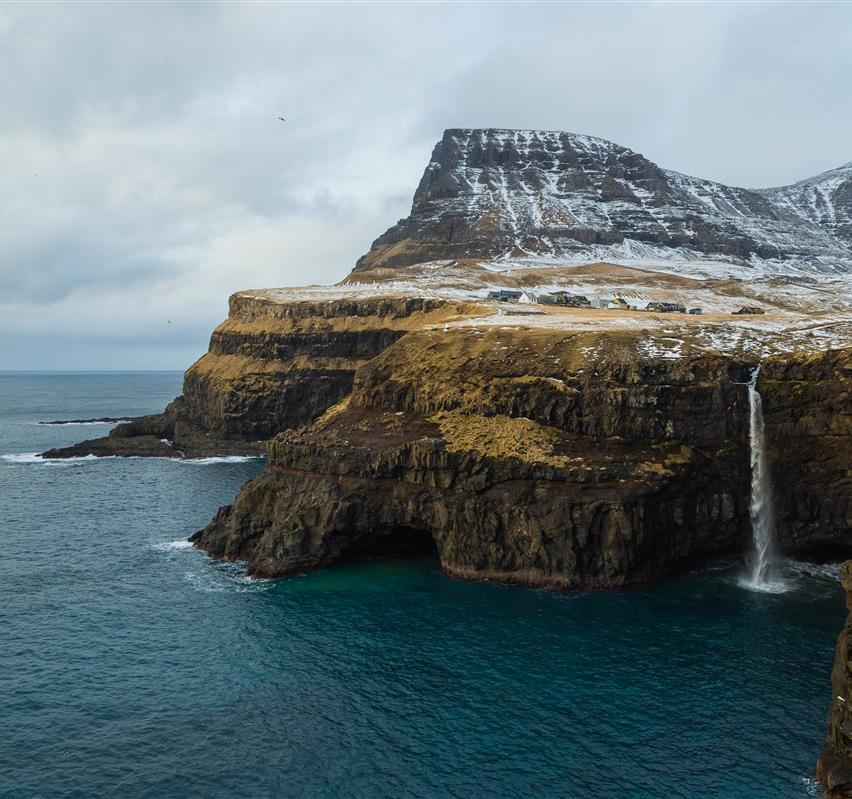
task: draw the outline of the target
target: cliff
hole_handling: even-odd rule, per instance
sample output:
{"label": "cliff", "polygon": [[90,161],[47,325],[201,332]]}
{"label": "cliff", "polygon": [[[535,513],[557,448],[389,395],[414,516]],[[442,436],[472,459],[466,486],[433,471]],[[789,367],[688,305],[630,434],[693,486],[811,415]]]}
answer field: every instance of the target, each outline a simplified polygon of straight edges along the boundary
{"label": "cliff", "polygon": [[825,789],[829,799],[847,799],[852,796],[852,704],[852,561],[846,561],[841,566],[841,582],[846,595],[846,606],[849,612],[845,625],[837,641],[835,661],[831,677],[832,699],[828,719],[828,733],[817,764],[816,774]]}
{"label": "cliff", "polygon": [[768,457],[773,477],[777,536],[789,550],[826,559],[837,559],[848,555],[852,546],[852,350],[847,349],[810,354],[802,353],[769,359],[762,369],[760,382],[767,435]]}
{"label": "cliff", "polygon": [[[704,353],[676,360],[649,356],[647,336],[612,332],[585,333],[485,326],[412,332],[357,371],[350,396],[305,429],[281,433],[268,444],[268,470],[243,488],[234,502],[192,540],[215,556],[248,561],[253,575],[276,576],[320,566],[373,548],[432,540],[444,570],[453,575],[566,587],[618,586],[648,580],[707,558],[744,551],[749,539],[748,401],[744,384],[753,365],[740,358]],[[834,411],[827,407],[824,425],[837,431],[837,459],[827,458],[820,468],[802,474],[796,457],[774,464],[780,483],[796,483],[799,498],[778,513],[782,547],[794,552],[818,545],[849,546],[848,454],[852,449],[842,398]],[[802,359],[783,356],[766,368],[776,382],[770,392],[780,420],[788,391],[841,396],[848,391],[852,350]],[[768,435],[779,449],[805,447],[813,429],[768,423]],[[786,369],[799,377],[795,388],[782,379]]]}

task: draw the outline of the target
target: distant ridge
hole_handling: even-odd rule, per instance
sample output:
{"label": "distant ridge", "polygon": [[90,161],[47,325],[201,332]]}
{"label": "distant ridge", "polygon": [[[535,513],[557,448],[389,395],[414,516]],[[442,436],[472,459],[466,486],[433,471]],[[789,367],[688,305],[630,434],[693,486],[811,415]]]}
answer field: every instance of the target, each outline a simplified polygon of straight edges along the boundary
{"label": "distant ridge", "polygon": [[797,271],[846,273],[852,271],[852,162],[790,186],[755,190],[733,187],[663,169],[638,153],[602,138],[558,131],[459,128],[446,130],[435,148],[414,196],[411,214],[384,233],[358,262],[355,271],[448,259],[484,259],[537,257],[636,260],[711,260]]}

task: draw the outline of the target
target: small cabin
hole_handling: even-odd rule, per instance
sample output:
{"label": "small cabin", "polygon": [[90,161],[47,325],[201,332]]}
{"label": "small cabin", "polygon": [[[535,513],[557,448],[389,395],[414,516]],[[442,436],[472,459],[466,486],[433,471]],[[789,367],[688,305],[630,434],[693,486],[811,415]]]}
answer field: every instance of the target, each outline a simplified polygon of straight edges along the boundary
{"label": "small cabin", "polygon": [[540,296],[531,291],[525,291],[520,294],[519,301],[520,303],[531,304],[536,304],[540,302]]}
{"label": "small cabin", "polygon": [[622,298],[618,297],[609,302],[607,306],[608,309],[623,310],[629,310],[630,308],[629,303]]}
{"label": "small cabin", "polygon": [[666,302],[649,302],[646,307],[646,311],[653,311],[667,313],[686,313],[686,307],[678,303]]}
{"label": "small cabin", "polygon": [[702,313],[702,309],[698,307],[695,307],[688,310],[688,313],[692,315],[701,315]]}
{"label": "small cabin", "polygon": [[758,307],[752,306],[743,306],[738,310],[732,313],[735,315],[748,315],[763,314],[765,313],[764,309]]}
{"label": "small cabin", "polygon": [[592,304],[586,296],[582,295],[572,295],[566,291],[558,291],[548,296],[552,297],[551,303],[568,307],[583,308],[589,308]]}
{"label": "small cabin", "polygon": [[522,291],[503,289],[490,291],[487,296],[487,299],[501,301],[499,302],[519,301],[522,295]]}

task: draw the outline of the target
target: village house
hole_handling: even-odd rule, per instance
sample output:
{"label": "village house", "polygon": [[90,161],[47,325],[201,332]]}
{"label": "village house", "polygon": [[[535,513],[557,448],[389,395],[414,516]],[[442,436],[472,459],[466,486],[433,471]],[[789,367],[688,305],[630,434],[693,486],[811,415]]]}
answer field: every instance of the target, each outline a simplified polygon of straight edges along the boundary
{"label": "village house", "polygon": [[624,310],[629,310],[630,308],[629,303],[621,297],[616,297],[607,304],[607,309]]}
{"label": "village house", "polygon": [[668,302],[649,302],[647,305],[645,310],[667,313],[686,313],[686,307],[678,303]]}
{"label": "village house", "polygon": [[738,310],[733,312],[734,315],[743,315],[764,314],[765,310],[761,308],[753,306],[743,306]]}
{"label": "village house", "polygon": [[566,291],[557,291],[552,294],[540,295],[539,301],[569,307],[591,307],[591,303],[588,298],[582,295],[572,295]]}
{"label": "village house", "polygon": [[519,301],[522,295],[522,292],[517,290],[499,289],[499,290],[490,291],[487,296],[487,299],[496,300],[502,302],[515,301]]}
{"label": "village house", "polygon": [[702,313],[702,309],[698,307],[695,307],[688,310],[688,313],[692,315],[701,315]]}

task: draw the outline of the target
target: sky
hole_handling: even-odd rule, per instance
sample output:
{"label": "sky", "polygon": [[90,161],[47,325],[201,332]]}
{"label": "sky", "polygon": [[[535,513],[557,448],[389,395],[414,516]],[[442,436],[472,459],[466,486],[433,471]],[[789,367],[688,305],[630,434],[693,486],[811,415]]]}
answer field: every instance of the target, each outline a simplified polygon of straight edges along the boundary
{"label": "sky", "polygon": [[184,369],[206,351],[210,331],[227,316],[227,296],[240,289],[337,282],[378,235],[408,213],[417,183],[445,127],[499,127],[557,129],[599,136],[632,148],[664,167],[740,186],[761,187],[787,184],[852,161],[852,4],[500,3],[270,3],[62,3],[0,4],[0,369]]}

